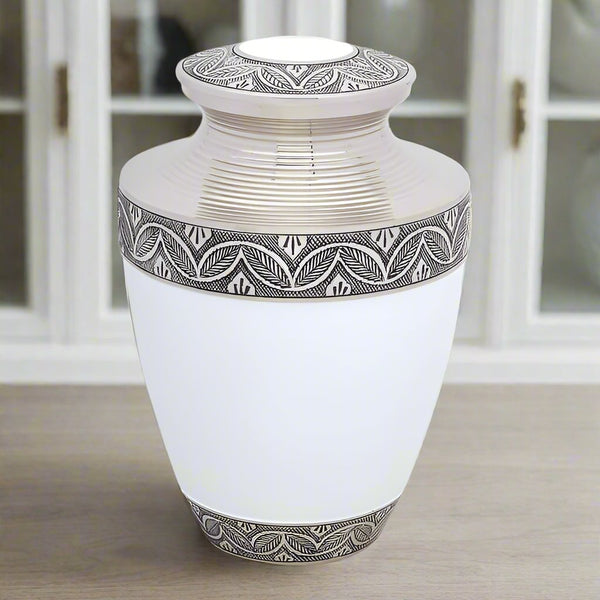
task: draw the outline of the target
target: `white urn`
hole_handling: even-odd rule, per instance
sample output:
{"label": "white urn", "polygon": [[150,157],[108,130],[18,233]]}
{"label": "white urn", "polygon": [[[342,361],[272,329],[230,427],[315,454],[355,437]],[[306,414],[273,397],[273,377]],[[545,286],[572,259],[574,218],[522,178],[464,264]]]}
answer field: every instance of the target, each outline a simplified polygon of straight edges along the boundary
{"label": "white urn", "polygon": [[178,482],[207,538],[221,550],[245,558],[268,562],[312,562],[341,557],[362,549],[375,540],[405,487],[419,454],[439,393],[452,344],[471,229],[469,178],[460,164],[433,150],[395,138],[388,124],[389,110],[408,96],[415,77],[413,66],[389,54],[321,38],[282,37],[256,40],[204,51],[180,61],[176,71],[185,94],[203,108],[202,123],[194,135],[146,151],[132,158],[121,171],[118,208],[119,232],[127,289],[141,365],[163,440]]}

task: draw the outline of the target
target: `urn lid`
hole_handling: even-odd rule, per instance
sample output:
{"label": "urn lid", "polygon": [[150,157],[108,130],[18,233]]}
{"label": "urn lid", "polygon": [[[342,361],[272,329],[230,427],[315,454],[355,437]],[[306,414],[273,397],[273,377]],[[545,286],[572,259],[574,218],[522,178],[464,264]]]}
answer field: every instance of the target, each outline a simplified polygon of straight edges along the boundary
{"label": "urn lid", "polygon": [[203,107],[256,117],[294,118],[348,116],[373,111],[390,109],[408,96],[416,75],[414,68],[404,60],[383,52],[325,38],[296,36],[282,36],[258,39],[202,51],[183,59],[177,66],[177,75],[186,96]]}

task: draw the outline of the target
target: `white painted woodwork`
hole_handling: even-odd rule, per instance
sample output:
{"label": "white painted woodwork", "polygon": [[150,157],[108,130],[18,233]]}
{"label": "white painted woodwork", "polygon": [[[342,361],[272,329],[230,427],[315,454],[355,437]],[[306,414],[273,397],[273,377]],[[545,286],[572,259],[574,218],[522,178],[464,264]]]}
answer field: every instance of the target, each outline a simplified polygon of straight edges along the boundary
{"label": "white painted woodwork", "polygon": [[[582,124],[600,120],[600,99],[579,98],[548,92],[551,1],[523,2],[516,0],[470,0],[468,92],[464,100],[412,98],[392,111],[391,116],[401,119],[442,119],[463,124],[464,158],[472,180],[475,234],[465,282],[458,334],[447,375],[449,381],[598,381],[600,377],[600,312],[594,311],[594,290],[572,284],[563,271],[544,285],[543,312],[540,306],[545,211],[553,207],[546,202],[547,135],[555,122]],[[110,8],[108,0],[24,0],[25,94],[22,98],[0,97],[0,114],[21,114],[25,117],[27,265],[30,304],[24,307],[0,306],[0,381],[141,382],[128,311],[111,303],[112,208],[111,116],[115,115],[158,119],[199,117],[199,110],[184,97],[110,96]],[[348,9],[344,0],[243,0],[240,5],[241,39],[287,34],[327,36],[344,42]],[[55,127],[54,69],[66,61],[69,67],[70,123],[67,136]],[[511,85],[515,78],[523,79],[527,89],[526,108],[527,129],[518,150],[511,148]]]}

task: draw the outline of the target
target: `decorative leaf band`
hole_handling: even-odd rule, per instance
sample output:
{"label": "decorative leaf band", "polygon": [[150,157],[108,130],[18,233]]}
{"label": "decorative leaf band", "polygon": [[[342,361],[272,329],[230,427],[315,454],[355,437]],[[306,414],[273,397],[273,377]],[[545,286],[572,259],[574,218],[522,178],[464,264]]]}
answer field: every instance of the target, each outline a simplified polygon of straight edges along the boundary
{"label": "decorative leaf band", "polygon": [[297,235],[291,234],[253,233],[204,227],[167,218],[135,205],[119,190],[118,205],[119,244],[124,257],[142,270],[175,283],[211,292],[272,298],[317,298],[368,294],[405,287],[437,277],[459,265],[467,257],[471,228],[471,204],[469,195],[450,209],[428,218],[387,228],[338,233]]}
{"label": "decorative leaf band", "polygon": [[344,93],[376,88],[398,82],[408,74],[409,68],[406,62],[392,55],[367,48],[358,47],[355,55],[344,60],[326,63],[288,64],[267,62],[250,59],[237,53],[234,44],[202,51],[186,58],[182,63],[183,71],[192,77],[208,84],[252,92],[278,94],[304,95]]}
{"label": "decorative leaf band", "polygon": [[266,562],[278,563],[285,562],[314,562],[346,556],[364,548],[378,537],[397,500],[381,509],[360,517],[341,521],[311,525],[280,525],[257,523],[220,515],[200,506],[188,499],[192,511],[208,540],[220,550],[249,559]]}

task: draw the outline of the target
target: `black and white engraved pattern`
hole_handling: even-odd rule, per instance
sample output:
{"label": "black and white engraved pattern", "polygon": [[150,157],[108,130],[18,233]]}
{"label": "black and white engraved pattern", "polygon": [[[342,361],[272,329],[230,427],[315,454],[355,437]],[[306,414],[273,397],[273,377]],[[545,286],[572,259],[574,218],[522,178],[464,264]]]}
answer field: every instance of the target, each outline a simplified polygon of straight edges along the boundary
{"label": "black and white engraved pattern", "polygon": [[401,59],[386,53],[366,48],[358,47],[355,56],[336,62],[305,64],[296,63],[290,64],[267,62],[250,59],[236,53],[235,44],[199,52],[183,60],[182,67],[185,73],[205,83],[252,92],[280,94],[306,95],[344,93],[376,88],[398,82],[408,74],[409,68],[406,62]]}
{"label": "black and white engraved pattern", "polygon": [[191,509],[208,540],[220,550],[249,559],[271,563],[292,562],[314,562],[342,557],[358,551],[366,547],[378,537],[396,501],[381,509],[357,518],[328,523],[312,525],[281,525],[265,524],[236,519],[215,513],[200,506],[188,499]]}
{"label": "black and white engraved pattern", "polygon": [[227,294],[274,298],[317,298],[359,295],[386,291],[416,284],[435,278],[459,265],[467,257],[471,228],[470,195],[446,211],[425,219],[387,228],[338,233],[300,235],[292,234],[253,233],[204,227],[167,218],[139,207],[119,192],[118,203],[119,242],[123,256],[139,268],[160,278],[198,289]]}

